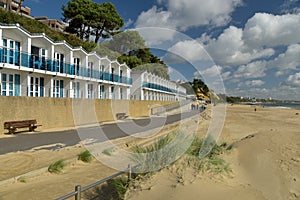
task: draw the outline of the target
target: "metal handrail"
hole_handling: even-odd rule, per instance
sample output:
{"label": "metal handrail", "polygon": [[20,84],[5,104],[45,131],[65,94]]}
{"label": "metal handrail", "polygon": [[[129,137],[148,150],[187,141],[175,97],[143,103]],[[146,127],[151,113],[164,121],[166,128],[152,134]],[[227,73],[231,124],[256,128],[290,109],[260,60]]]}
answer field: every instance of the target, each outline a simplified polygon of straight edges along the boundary
{"label": "metal handrail", "polygon": [[55,200],[64,200],[69,198],[75,196],[75,200],[80,200],[81,198],[81,192],[83,192],[94,187],[114,178],[123,174],[128,173],[128,180],[132,179],[131,178],[132,169],[131,165],[128,165],[128,168],[126,170],[118,172],[110,176],[93,183],[84,187],[79,186],[81,185],[76,185],[75,187],[75,191],[72,192],[58,198]]}

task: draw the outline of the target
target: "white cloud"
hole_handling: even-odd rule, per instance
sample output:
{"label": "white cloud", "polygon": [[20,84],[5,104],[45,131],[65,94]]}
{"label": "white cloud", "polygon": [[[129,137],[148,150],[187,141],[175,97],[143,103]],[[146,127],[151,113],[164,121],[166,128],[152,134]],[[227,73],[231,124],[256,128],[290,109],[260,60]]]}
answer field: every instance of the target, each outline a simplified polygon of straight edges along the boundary
{"label": "white cloud", "polygon": [[285,1],[281,7],[282,9],[282,13],[300,13],[300,0],[285,0]]}
{"label": "white cloud", "polygon": [[123,27],[126,28],[132,25],[134,22],[132,19],[128,19],[125,23]]}
{"label": "white cloud", "polygon": [[200,74],[204,77],[211,78],[220,77],[220,75],[222,70],[221,66],[215,65],[211,67],[204,70],[200,71]]}
{"label": "white cloud", "polygon": [[[231,14],[234,10],[234,9],[242,4],[242,0],[180,0],[158,0],[158,4],[164,4],[166,10],[154,6],[150,9],[141,13],[138,18],[135,24],[136,28],[147,27],[160,27],[169,28],[177,30],[186,30],[192,27],[197,27],[205,25],[218,26],[222,26],[228,24],[231,20]],[[161,37],[158,34],[160,41],[166,37]],[[173,35],[169,35],[170,37]]]}
{"label": "white cloud", "polygon": [[171,13],[172,12],[164,11],[162,10],[157,8],[157,6],[153,6],[152,8],[147,11],[142,12],[138,17],[136,24],[136,28],[147,27],[153,27],[172,28],[176,28],[176,25],[172,23],[170,23]]}
{"label": "white cloud", "polygon": [[[196,40],[188,40],[180,41],[167,50],[181,56],[186,59],[190,61],[199,61],[210,60],[214,62],[219,65],[237,65],[246,64],[256,59],[270,57],[276,52],[271,48],[263,49],[252,49],[248,47],[245,44],[242,38],[243,30],[231,25],[229,28],[225,29],[219,37],[215,39],[210,38],[208,35],[204,34]],[[176,56],[168,55],[167,59],[180,62]]]}
{"label": "white cloud", "polygon": [[298,88],[299,90],[300,84],[300,72],[289,76],[287,79],[282,85],[284,85]]}
{"label": "white cloud", "polygon": [[205,39],[209,41],[206,47],[206,48],[209,53],[216,63],[222,65],[237,65],[249,63],[253,60],[260,58],[268,57],[274,55],[274,50],[269,48],[267,49],[253,49],[249,48],[244,42],[242,37],[243,35],[243,30],[234,26],[230,26],[229,28],[225,29],[221,35],[216,39],[211,40]]}
{"label": "white cloud", "polygon": [[223,80],[227,81],[225,80],[227,80],[231,77],[232,73],[229,71],[222,73],[222,76]]}
{"label": "white cloud", "polygon": [[253,47],[260,47],[262,46],[273,47],[281,45],[287,45],[294,44],[300,42],[300,25],[299,27],[300,21],[300,13],[296,14],[276,15],[264,13],[256,13],[253,17],[248,20],[246,24],[244,29],[243,38],[247,45]]}
{"label": "white cloud", "polygon": [[258,78],[263,77],[267,74],[265,72],[267,69],[267,63],[264,61],[255,61],[257,62],[248,63],[250,64],[240,66],[237,70],[234,75],[234,78]]}
{"label": "white cloud", "polygon": [[268,64],[269,67],[274,67],[278,68],[279,72],[278,70],[277,75],[283,75],[287,72],[291,70],[295,70],[300,69],[300,44],[291,44],[293,45],[289,45],[285,53],[278,55],[278,57],[273,60],[269,61]]}
{"label": "white cloud", "polygon": [[261,80],[250,80],[252,81],[247,81],[244,83],[248,86],[252,87],[261,86],[265,84],[265,82]]}
{"label": "white cloud", "polygon": [[168,50],[169,53],[165,56],[164,60],[168,61],[169,62],[178,62],[182,61],[177,57],[179,56],[184,59],[190,62],[192,62],[202,60],[211,60],[211,58],[209,55],[200,43],[195,40],[187,40],[183,41],[180,41],[170,48]]}
{"label": "white cloud", "polygon": [[176,25],[182,30],[186,29],[193,26],[210,25],[220,26],[225,25],[231,20],[231,14],[237,6],[241,5],[241,0],[208,0],[210,1],[204,0],[168,0],[167,5],[168,9],[172,14],[172,20],[176,21]]}

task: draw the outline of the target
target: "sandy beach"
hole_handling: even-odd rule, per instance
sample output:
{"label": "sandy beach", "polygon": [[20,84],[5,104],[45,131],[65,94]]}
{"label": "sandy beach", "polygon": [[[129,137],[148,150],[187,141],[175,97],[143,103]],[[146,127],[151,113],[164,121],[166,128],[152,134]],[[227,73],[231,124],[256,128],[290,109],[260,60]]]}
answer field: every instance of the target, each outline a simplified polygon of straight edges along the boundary
{"label": "sandy beach", "polygon": [[[140,183],[140,190],[127,191],[126,199],[152,199],[230,199],[265,199],[269,200],[280,199],[289,199],[293,200],[300,199],[300,110],[290,109],[258,108],[255,113],[254,107],[246,106],[228,105],[225,124],[218,143],[225,142],[233,147],[231,151],[220,156],[230,164],[231,173],[215,175],[210,173],[200,173],[196,175],[187,168],[184,172],[183,180],[179,182],[172,172],[171,166],[156,173],[150,178]],[[73,160],[61,174],[51,174],[45,170],[34,176],[22,177],[23,181],[16,179],[13,183],[1,184],[0,189],[0,199],[53,199],[72,191],[76,184],[86,185],[110,175],[116,171],[95,160],[91,163]],[[37,150],[0,155],[0,163],[1,169],[0,176],[2,181],[11,177],[17,176],[35,169],[45,168],[54,161],[61,158],[72,159],[80,152],[84,150],[83,146],[78,146],[61,148],[57,151]],[[209,122],[208,118],[202,120],[199,126],[199,136],[203,136],[208,128]]]}
{"label": "sandy beach", "polygon": [[257,112],[254,111],[254,107],[248,106],[235,106],[228,106],[226,120],[219,143],[224,142],[233,144],[233,149],[229,153],[221,156],[230,164],[232,171],[231,175],[212,175],[209,173],[198,174],[196,177],[187,170],[184,175],[183,183],[178,183],[176,179],[169,169],[165,169],[158,173],[150,180],[145,184],[145,190],[139,191],[129,192],[128,199],[138,200],[139,199],[168,199],[172,200],[189,199],[209,199],[218,200],[229,199],[233,200],[244,199],[278,200],[293,199],[300,199],[300,121],[299,110],[287,109],[274,109],[257,107]]}

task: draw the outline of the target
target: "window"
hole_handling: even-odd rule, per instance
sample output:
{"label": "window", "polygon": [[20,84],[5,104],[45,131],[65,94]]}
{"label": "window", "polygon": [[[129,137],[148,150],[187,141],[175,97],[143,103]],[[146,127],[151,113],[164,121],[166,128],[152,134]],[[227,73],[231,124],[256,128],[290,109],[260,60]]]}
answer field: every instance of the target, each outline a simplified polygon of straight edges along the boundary
{"label": "window", "polygon": [[123,72],[124,71],[120,70],[120,83],[123,83]]}
{"label": "window", "polygon": [[58,72],[63,73],[65,72],[64,65],[64,54],[62,54],[55,52],[54,55],[54,59],[55,71]]}
{"label": "window", "polygon": [[53,80],[52,89],[52,96],[57,98],[61,98],[64,97],[64,81],[62,80]]}
{"label": "window", "polygon": [[119,88],[120,95],[120,99],[123,99],[123,88]]}
{"label": "window", "polygon": [[80,91],[80,83],[78,82],[72,82],[73,96],[70,97],[75,98],[81,98]]}
{"label": "window", "polygon": [[100,85],[99,88],[100,91],[99,92],[100,96],[98,97],[101,99],[105,99],[105,89],[104,85]]}
{"label": "window", "polygon": [[114,82],[114,68],[111,68],[111,80],[110,81]]}
{"label": "window", "polygon": [[[46,51],[45,49],[34,46],[31,46],[30,68],[31,67],[36,69],[40,69],[45,70],[46,68]],[[55,70],[56,69],[52,70],[55,71]]]}
{"label": "window", "polygon": [[6,49],[7,45],[7,40],[5,39],[3,39],[3,62],[6,63],[7,63],[7,47]]}
{"label": "window", "polygon": [[74,65],[75,75],[81,75],[79,74],[80,66],[80,59],[78,58],[74,58]]}
{"label": "window", "polygon": [[100,68],[100,79],[103,80],[104,78],[104,65],[101,65]]}
{"label": "window", "polygon": [[44,95],[44,78],[42,77],[30,77],[29,94],[29,96],[34,97],[43,97]]}
{"label": "window", "polygon": [[88,77],[93,78],[93,62],[88,62]]}
{"label": "window", "polygon": [[87,98],[91,99],[94,98],[93,84],[88,84],[88,94]]}
{"label": "window", "polygon": [[20,42],[6,39],[3,39],[3,62],[6,63],[17,65],[17,66],[20,65]]}
{"label": "window", "polygon": [[1,95],[4,96],[20,96],[20,75],[18,74],[9,74],[3,73],[1,76]]}
{"label": "window", "polygon": [[41,57],[42,61],[41,59],[42,62],[41,69],[44,70],[46,69],[46,50],[45,49],[41,49]]}
{"label": "window", "polygon": [[114,99],[115,98],[114,89],[115,89],[114,86],[111,86],[110,99]]}

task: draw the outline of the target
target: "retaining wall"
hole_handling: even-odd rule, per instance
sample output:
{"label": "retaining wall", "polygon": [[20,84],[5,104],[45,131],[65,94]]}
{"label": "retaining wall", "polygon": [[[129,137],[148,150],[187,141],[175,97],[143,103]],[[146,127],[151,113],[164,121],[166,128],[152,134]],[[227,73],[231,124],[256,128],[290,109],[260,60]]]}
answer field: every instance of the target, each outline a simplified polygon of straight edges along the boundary
{"label": "retaining wall", "polygon": [[0,118],[0,124],[2,127],[2,133],[7,132],[3,128],[3,123],[6,121],[33,119],[37,119],[38,123],[42,125],[36,130],[43,130],[53,128],[71,128],[76,126],[74,125],[80,125],[96,123],[115,120],[115,114],[119,112],[124,112],[133,118],[149,116],[151,111],[151,108],[159,106],[163,106],[176,103],[177,102],[155,101],[122,100],[114,100],[104,99],[106,100],[95,99],[91,100],[87,99],[54,98],[49,98],[43,97],[39,98],[35,97],[20,97],[0,96],[0,105],[1,109]]}

